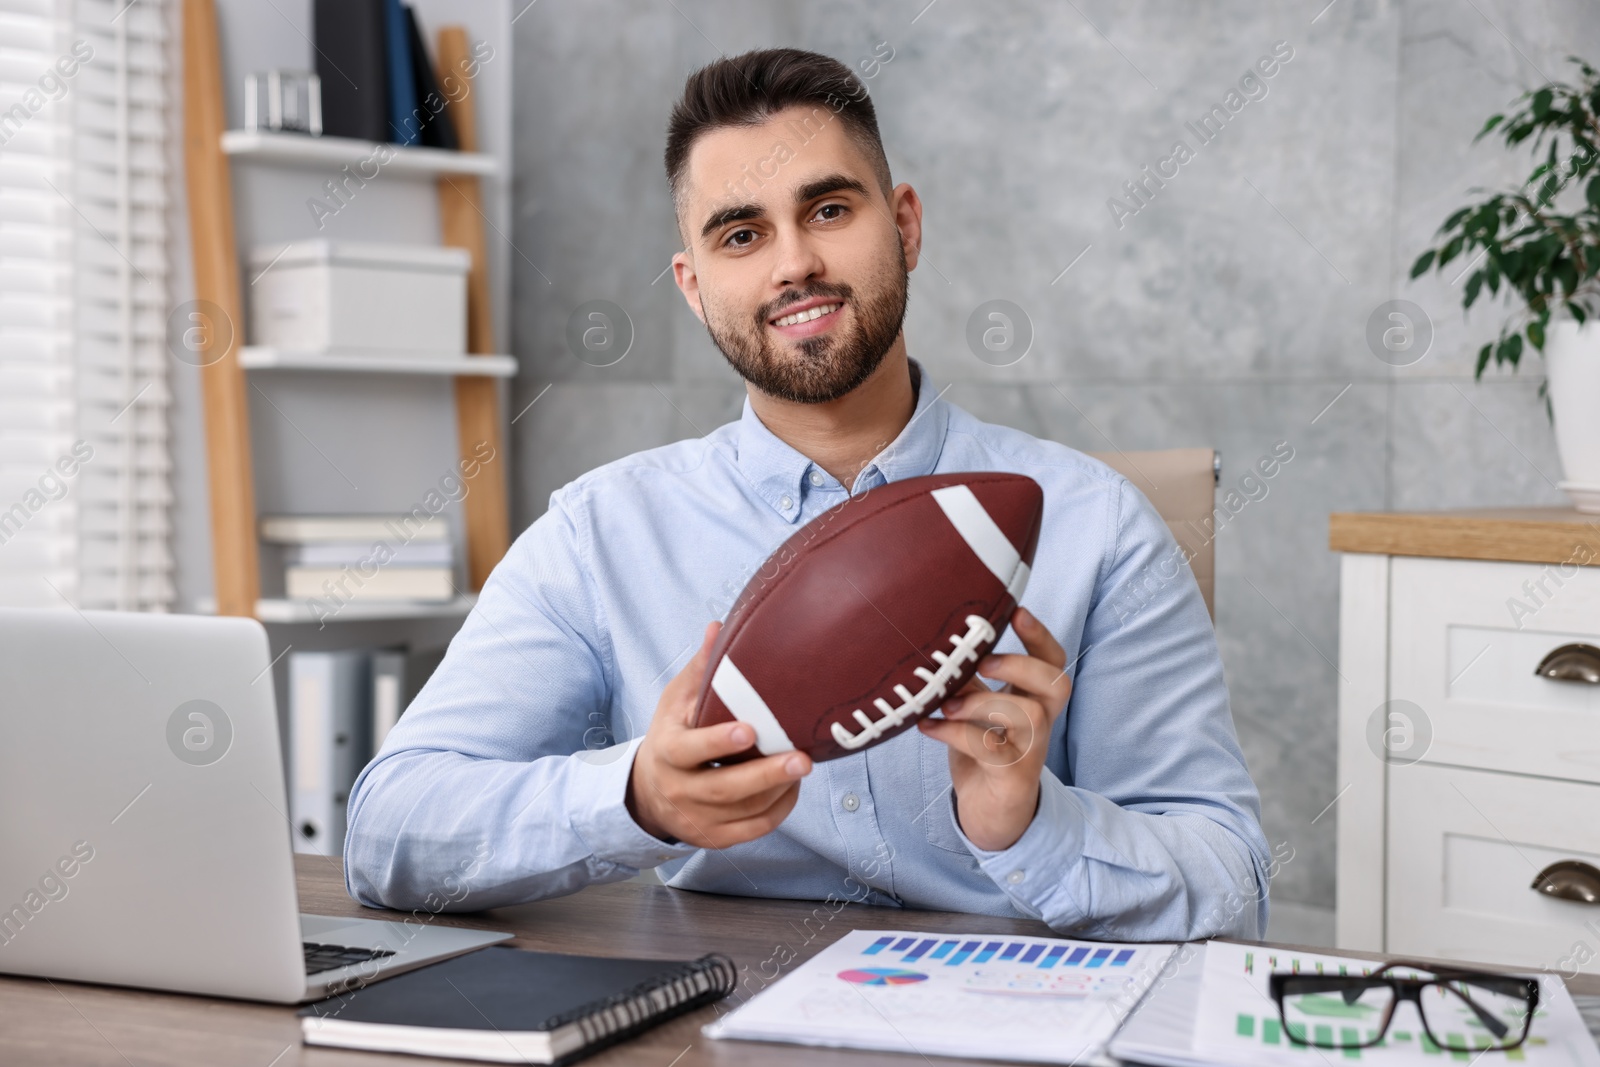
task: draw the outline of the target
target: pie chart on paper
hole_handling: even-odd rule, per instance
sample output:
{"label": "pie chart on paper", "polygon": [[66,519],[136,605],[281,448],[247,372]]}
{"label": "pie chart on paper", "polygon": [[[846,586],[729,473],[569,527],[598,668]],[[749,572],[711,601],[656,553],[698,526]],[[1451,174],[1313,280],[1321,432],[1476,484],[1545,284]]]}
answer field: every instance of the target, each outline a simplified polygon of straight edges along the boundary
{"label": "pie chart on paper", "polygon": [[837,977],[849,983],[876,986],[891,986],[906,985],[927,980],[928,974],[899,968],[855,968],[839,972]]}

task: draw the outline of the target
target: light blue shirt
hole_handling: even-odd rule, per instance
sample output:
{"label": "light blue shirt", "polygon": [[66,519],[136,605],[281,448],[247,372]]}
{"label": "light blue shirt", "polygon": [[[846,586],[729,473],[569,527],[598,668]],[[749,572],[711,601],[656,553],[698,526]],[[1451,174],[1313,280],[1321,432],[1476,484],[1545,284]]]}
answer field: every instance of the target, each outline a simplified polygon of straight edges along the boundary
{"label": "light blue shirt", "polygon": [[[1259,824],[1259,798],[1237,743],[1215,637],[1201,594],[1166,525],[1141,493],[1112,469],[1066,446],[978,420],[944,399],[921,365],[910,361],[919,385],[912,421],[857,477],[850,493],[930,472],[1007,471],[1030,475],[1044,488],[1043,525],[1023,602],[1070,654],[1071,703],[1051,734],[1038,811],[1019,841],[999,852],[973,846],[956,821],[946,747],[913,729],[863,752],[815,765],[785,823],[764,837],[719,851],[663,842],[636,825],[624,802],[634,755],[667,683],[698,649],[707,622],[722,618],[748,579],[796,528],[847,498],[846,487],[772,433],[746,400],[742,417],[707,434],[613,461],[563,486],[494,571],[441,664],[361,775],[351,796],[345,856],[348,891],[365,905],[468,911],[555,896],[656,868],[668,886],[726,894],[862,902],[1041,919],[1060,932],[1116,941],[1263,935],[1267,920],[1268,848]],[[1009,626],[996,651],[1025,651]]]}

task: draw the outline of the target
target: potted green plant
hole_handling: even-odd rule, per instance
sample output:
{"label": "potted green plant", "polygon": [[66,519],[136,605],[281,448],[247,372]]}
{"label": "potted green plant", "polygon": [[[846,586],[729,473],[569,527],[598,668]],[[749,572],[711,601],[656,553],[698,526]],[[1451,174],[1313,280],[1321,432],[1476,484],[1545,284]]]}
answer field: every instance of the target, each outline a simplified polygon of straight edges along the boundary
{"label": "potted green plant", "polygon": [[1479,349],[1475,375],[1480,379],[1490,360],[1516,368],[1528,347],[1540,350],[1546,360],[1545,390],[1565,477],[1561,485],[1581,511],[1600,511],[1600,325],[1594,318],[1600,307],[1600,141],[1600,73],[1582,59],[1571,57],[1582,73],[1582,84],[1553,83],[1523,94],[1514,113],[1492,115],[1474,140],[1498,131],[1509,148],[1530,141],[1537,165],[1520,188],[1496,194],[1451,214],[1437,233],[1437,245],[1423,252],[1410,271],[1413,279],[1432,269],[1442,272],[1459,257],[1466,264],[1452,275],[1467,273],[1462,301],[1469,309],[1484,291],[1498,297],[1503,285],[1519,312],[1502,325],[1498,338]]}

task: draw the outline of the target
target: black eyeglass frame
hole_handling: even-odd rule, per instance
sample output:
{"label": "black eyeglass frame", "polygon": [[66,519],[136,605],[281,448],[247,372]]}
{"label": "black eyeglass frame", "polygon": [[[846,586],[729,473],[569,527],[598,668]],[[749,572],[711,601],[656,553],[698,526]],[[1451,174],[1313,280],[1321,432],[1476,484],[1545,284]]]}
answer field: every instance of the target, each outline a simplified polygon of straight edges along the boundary
{"label": "black eyeglass frame", "polygon": [[[1464,969],[1441,969],[1429,964],[1394,960],[1368,975],[1336,975],[1278,972],[1269,975],[1269,992],[1278,1009],[1284,1035],[1295,1045],[1330,1050],[1338,1050],[1375,1047],[1384,1040],[1399,1004],[1405,1000],[1414,1003],[1425,1034],[1440,1051],[1454,1051],[1432,1032],[1422,1001],[1422,990],[1439,985],[1465,1003],[1491,1032],[1502,1023],[1451,983],[1461,983],[1509,996],[1522,996],[1527,1005],[1520,1034],[1514,1041],[1491,1046],[1495,1052],[1518,1048],[1526,1041],[1539,1000],[1539,983],[1536,979]],[[1341,993],[1350,1004],[1367,989],[1387,987],[1394,994],[1374,1037],[1356,1044],[1339,1043],[1324,1045],[1297,1035],[1287,1019],[1284,996],[1318,993]],[[1428,973],[1430,978],[1407,978],[1387,973],[1396,968]],[[1495,1035],[1497,1039],[1504,1041],[1504,1035]]]}

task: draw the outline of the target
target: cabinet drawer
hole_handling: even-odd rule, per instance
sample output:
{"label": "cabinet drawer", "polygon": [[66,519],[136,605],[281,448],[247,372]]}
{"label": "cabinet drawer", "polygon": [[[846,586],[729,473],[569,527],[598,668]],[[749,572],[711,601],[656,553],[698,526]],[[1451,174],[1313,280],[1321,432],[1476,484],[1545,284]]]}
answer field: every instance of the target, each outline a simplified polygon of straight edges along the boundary
{"label": "cabinet drawer", "polygon": [[1600,646],[1600,567],[1574,567],[1564,576],[1559,565],[1395,558],[1391,570],[1389,668],[1390,723],[1400,729],[1394,736],[1414,746],[1402,762],[1426,761],[1600,783],[1600,685],[1547,679],[1534,670],[1549,651],[1573,642]]}
{"label": "cabinet drawer", "polygon": [[1435,956],[1555,970],[1600,972],[1600,905],[1557,899],[1530,888],[1541,870],[1561,860],[1579,860],[1600,868],[1600,786],[1420,764],[1389,768],[1387,890],[1385,950],[1390,954]]}

